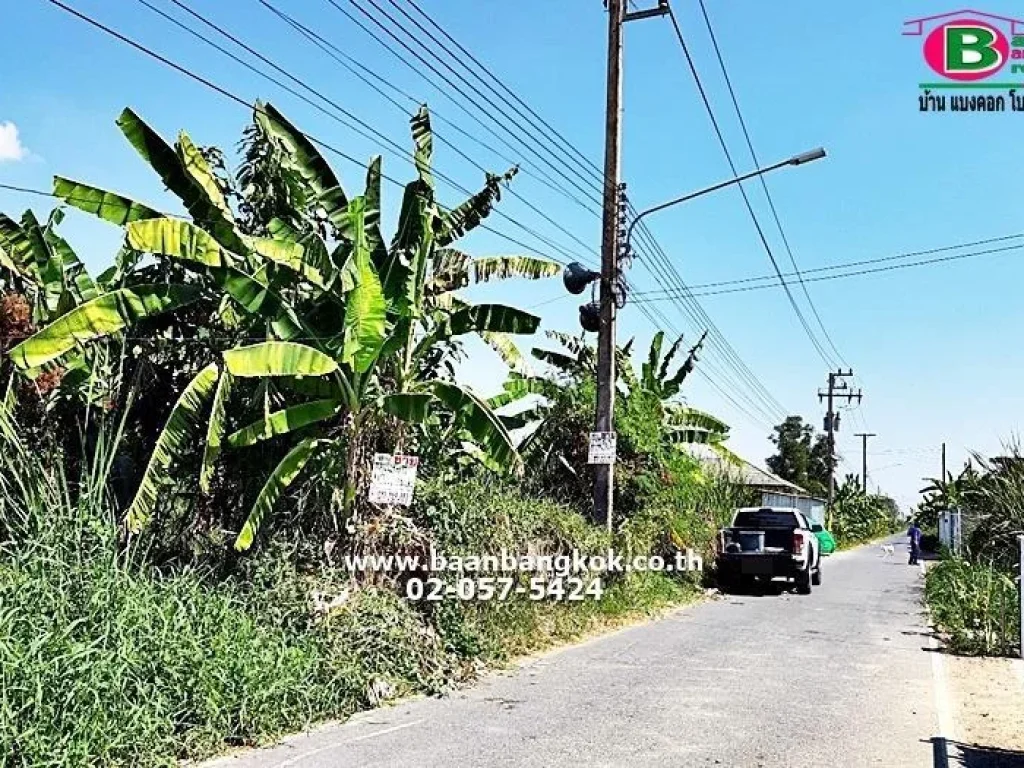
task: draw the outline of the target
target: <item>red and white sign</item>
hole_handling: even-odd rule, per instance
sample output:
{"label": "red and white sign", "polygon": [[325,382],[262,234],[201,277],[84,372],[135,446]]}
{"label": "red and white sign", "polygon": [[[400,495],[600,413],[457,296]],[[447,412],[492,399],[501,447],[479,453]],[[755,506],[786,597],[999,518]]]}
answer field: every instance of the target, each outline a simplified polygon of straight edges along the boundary
{"label": "red and white sign", "polygon": [[369,502],[381,505],[395,505],[408,506],[412,503],[419,461],[417,456],[396,454],[396,455],[379,453],[374,455],[369,494]]}

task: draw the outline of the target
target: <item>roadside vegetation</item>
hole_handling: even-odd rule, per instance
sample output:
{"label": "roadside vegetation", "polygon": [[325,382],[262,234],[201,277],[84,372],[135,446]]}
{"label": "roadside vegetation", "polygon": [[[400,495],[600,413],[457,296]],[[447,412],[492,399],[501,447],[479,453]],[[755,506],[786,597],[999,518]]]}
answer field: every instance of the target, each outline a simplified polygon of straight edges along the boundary
{"label": "roadside vegetation", "polygon": [[[836,485],[832,508],[827,511],[824,526],[834,537],[838,549],[850,548],[896,532],[903,526],[897,503],[886,495],[868,493],[856,475],[850,475]],[[825,435],[818,433],[799,416],[789,416],[775,428],[771,439],[777,448],[777,453],[767,459],[768,468],[778,476],[801,487],[814,497],[826,498],[829,481],[828,443]]]}
{"label": "roadside vegetation", "polygon": [[1015,655],[1019,654],[1020,620],[1018,585],[1019,547],[1017,536],[1024,532],[1024,458],[1018,445],[1010,445],[1004,456],[987,458],[975,455],[959,474],[933,479],[922,492],[925,496],[918,512],[918,523],[927,530],[936,531],[940,514],[945,510],[961,509],[963,525],[962,550],[958,554],[939,546],[941,560],[927,571],[926,599],[934,621],[953,652],[971,655]]}
{"label": "roadside vegetation", "polygon": [[904,528],[904,523],[895,500],[883,494],[870,494],[865,492],[858,477],[854,475],[848,475],[843,482],[836,487],[833,507],[829,515],[828,526],[836,540],[838,549],[848,548],[872,541],[896,533]]}
{"label": "roadside vegetation", "polygon": [[[591,472],[586,448],[596,396],[594,350],[578,337],[551,331],[527,356],[516,342],[538,331],[539,317],[505,304],[472,304],[462,290],[485,281],[550,279],[561,265],[533,256],[474,257],[459,248],[460,240],[485,220],[516,173],[488,174],[480,191],[449,210],[435,198],[429,113],[422,109],[411,122],[417,177],[408,183],[389,239],[380,216],[382,163],[371,159],[361,192],[352,196],[303,133],[270,105],[260,105],[243,137],[237,170],[217,148],[199,146],[184,132],[171,144],[128,109],[117,126],[189,215],[177,218],[93,184],[57,177],[53,191],[63,204],[48,215],[0,216],[0,374],[0,766],[164,765],[258,742],[409,693],[438,693],[473,677],[484,667],[693,599],[702,586],[699,573],[610,575],[601,599],[576,603],[532,600],[415,602],[404,599],[406,573],[349,573],[339,566],[345,554],[445,554],[619,552],[667,557],[689,547],[710,558],[714,533],[747,498],[740,487],[688,456],[686,444],[705,443],[728,457],[726,423],[685,403],[681,394],[702,348],[656,334],[636,371],[631,341],[620,350],[616,519],[611,533],[589,517]],[[414,453],[422,458],[412,507],[378,507],[366,499],[373,453]],[[94,277],[59,231],[71,208],[123,229],[123,246]],[[456,374],[469,334],[487,343],[512,371],[502,392],[488,401],[459,382]]]}

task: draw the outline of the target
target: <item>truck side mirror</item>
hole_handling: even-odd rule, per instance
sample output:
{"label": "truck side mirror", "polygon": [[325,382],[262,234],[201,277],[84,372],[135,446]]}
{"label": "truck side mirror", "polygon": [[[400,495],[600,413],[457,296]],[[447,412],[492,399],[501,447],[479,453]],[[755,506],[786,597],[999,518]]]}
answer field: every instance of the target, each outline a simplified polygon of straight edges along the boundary
{"label": "truck side mirror", "polygon": [[824,529],[822,525],[815,523],[816,524],[812,524],[811,530],[816,533],[821,532],[823,532]]}

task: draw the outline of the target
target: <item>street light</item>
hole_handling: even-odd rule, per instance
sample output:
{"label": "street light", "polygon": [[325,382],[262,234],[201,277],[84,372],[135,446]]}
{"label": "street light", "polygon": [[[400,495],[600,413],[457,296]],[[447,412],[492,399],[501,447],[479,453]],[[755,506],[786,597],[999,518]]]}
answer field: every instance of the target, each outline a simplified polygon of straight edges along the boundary
{"label": "street light", "polygon": [[800,166],[826,157],[825,148],[819,148],[802,153],[772,165],[691,193],[645,210],[635,217],[628,228],[625,240],[627,253],[631,252],[631,239],[634,227],[645,217],[650,214],[687,201],[734,184],[740,183],[751,178],[763,175],[775,170],[788,166]]}

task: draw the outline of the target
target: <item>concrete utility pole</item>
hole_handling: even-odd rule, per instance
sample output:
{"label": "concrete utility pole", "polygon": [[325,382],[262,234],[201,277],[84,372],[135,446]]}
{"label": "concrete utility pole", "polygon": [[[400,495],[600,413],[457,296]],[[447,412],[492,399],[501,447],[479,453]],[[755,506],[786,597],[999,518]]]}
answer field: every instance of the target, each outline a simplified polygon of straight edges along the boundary
{"label": "concrete utility pole", "polygon": [[862,438],[862,486],[865,493],[868,493],[867,451],[867,440],[871,437],[878,436],[874,433],[856,433],[856,436]]}
{"label": "concrete utility pole", "polygon": [[[620,165],[622,75],[623,51],[623,25],[627,0],[608,0],[609,29],[607,71],[606,136],[603,201],[602,253],[600,291],[601,322],[598,336],[596,432],[611,432],[615,392],[616,303],[614,293],[618,279],[618,200]],[[593,498],[596,519],[604,519],[610,531],[612,527],[614,464],[600,464],[595,467]]]}
{"label": "concrete utility pole", "polygon": [[[600,322],[597,353],[597,400],[595,432],[612,432],[616,375],[615,366],[617,293],[619,287],[620,185],[622,113],[623,26],[626,21],[667,14],[669,10],[667,0],[660,0],[656,9],[627,13],[627,0],[606,0],[609,18],[608,33],[606,126],[600,293]],[[606,522],[608,529],[612,530],[614,464],[596,464],[593,494],[595,518]]]}
{"label": "concrete utility pole", "polygon": [[825,417],[825,427],[827,434],[829,482],[828,489],[828,508],[830,516],[834,497],[835,483],[835,432],[839,430],[838,417],[834,410],[834,398],[846,398],[848,403],[857,398],[859,403],[863,394],[859,391],[855,393],[843,391],[837,393],[837,390],[847,390],[848,386],[845,379],[853,376],[852,368],[845,372],[840,369],[828,374],[828,387],[826,392],[818,391],[819,401],[827,398],[827,413]]}

